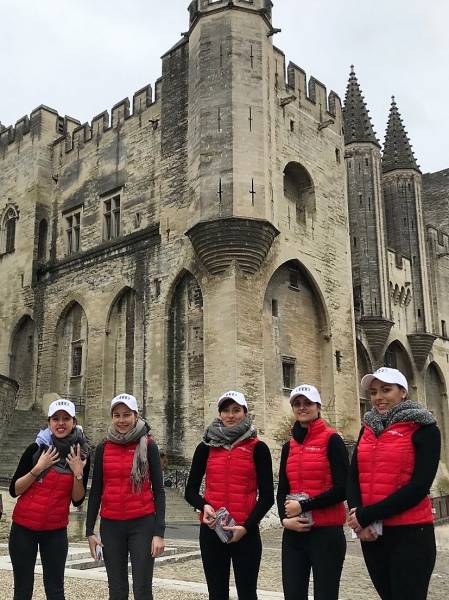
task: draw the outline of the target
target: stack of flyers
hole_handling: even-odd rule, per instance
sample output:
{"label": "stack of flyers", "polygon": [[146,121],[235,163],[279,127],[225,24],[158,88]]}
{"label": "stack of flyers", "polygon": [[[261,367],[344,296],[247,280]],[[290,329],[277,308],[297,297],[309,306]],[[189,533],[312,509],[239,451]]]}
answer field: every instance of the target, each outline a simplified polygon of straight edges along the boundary
{"label": "stack of flyers", "polygon": [[233,531],[224,530],[222,526],[228,526],[232,527],[235,526],[236,522],[225,507],[222,507],[216,511],[216,517],[214,529],[218,536],[220,540],[224,543],[228,543],[233,536]]}

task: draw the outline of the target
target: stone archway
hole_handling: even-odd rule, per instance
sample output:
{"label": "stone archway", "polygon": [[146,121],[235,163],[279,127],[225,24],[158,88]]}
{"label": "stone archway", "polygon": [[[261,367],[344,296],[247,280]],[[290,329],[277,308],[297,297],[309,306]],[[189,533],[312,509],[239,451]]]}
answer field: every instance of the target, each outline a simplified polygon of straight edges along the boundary
{"label": "stone archway", "polygon": [[449,468],[449,450],[448,446],[449,424],[449,418],[448,401],[444,379],[439,369],[435,363],[431,363],[428,367],[425,376],[425,392],[426,406],[433,414],[436,420],[441,433],[441,460]]}
{"label": "stone archway", "polygon": [[306,224],[307,217],[316,211],[316,204],[314,186],[311,176],[304,166],[297,162],[289,162],[284,169],[284,194],[288,201],[293,204],[294,208],[295,219],[298,224]]}
{"label": "stone archway", "polygon": [[56,329],[56,344],[55,365],[52,389],[62,396],[72,399],[82,413],[85,406],[85,392],[88,343],[88,324],[86,315],[81,305],[76,302],[72,302],[63,311],[58,321]]}
{"label": "stone archway", "polygon": [[194,447],[203,432],[204,424],[204,353],[203,296],[198,281],[191,273],[185,272],[180,278],[174,287],[168,314],[167,347],[167,399],[165,407],[166,427],[165,436],[167,453],[172,460],[182,463],[185,458],[184,447]]}
{"label": "stone archway", "polygon": [[11,342],[9,377],[17,382],[19,386],[17,394],[17,408],[22,409],[30,408],[34,404],[35,382],[35,363],[37,355],[36,348],[37,341],[35,324],[32,318],[28,316],[24,316],[19,322],[12,335]]}
{"label": "stone archway", "polygon": [[[318,387],[321,391],[324,402],[326,402],[326,389],[329,389],[328,372],[328,365],[333,364],[327,339],[328,333],[326,314],[323,303],[314,283],[307,272],[298,261],[292,260],[281,265],[272,276],[266,289],[263,308],[263,336],[266,410],[265,411],[267,432],[276,439],[280,438],[276,430],[283,427],[282,422],[290,417],[290,408],[288,400],[290,390],[301,383],[310,383]],[[330,419],[334,418],[335,407],[323,406],[324,410]]]}

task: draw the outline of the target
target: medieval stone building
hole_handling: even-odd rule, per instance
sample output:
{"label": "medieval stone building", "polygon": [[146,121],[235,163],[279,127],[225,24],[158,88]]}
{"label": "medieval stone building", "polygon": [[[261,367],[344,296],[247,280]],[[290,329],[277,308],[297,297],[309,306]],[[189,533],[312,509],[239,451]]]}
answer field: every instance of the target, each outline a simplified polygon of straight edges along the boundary
{"label": "medieval stone building", "polygon": [[339,97],[290,61],[274,45],[271,0],[195,0],[189,5],[190,28],[162,58],[162,76],[153,87],[147,86],[84,125],[43,105],[0,134],[0,392],[7,447],[12,445],[15,423],[34,422],[55,394],[72,398],[89,435],[98,440],[105,428],[111,396],[123,391],[135,393],[160,445],[178,462],[189,459],[206,423],[215,412],[215,399],[228,387],[244,391],[260,432],[276,452],[285,432],[289,390],[303,380],[316,384],[323,394],[325,415],[349,441],[356,437],[361,417],[357,377],[385,361],[404,369],[414,385],[412,393],[431,405],[442,424],[448,420],[446,385],[449,375],[449,347],[445,322],[449,323],[449,285],[447,197],[449,171],[422,177],[393,103],[383,158],[354,73],[350,77],[344,115]]}

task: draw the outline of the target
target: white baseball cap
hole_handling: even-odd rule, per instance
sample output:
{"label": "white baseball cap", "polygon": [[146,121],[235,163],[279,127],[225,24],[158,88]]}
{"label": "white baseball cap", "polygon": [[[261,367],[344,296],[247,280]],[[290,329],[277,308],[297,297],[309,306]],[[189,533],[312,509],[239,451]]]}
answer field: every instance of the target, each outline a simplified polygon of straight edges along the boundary
{"label": "white baseball cap", "polygon": [[69,400],[60,398],[54,401],[49,405],[48,412],[48,417],[52,417],[56,412],[60,410],[64,411],[72,417],[75,417],[75,405]]}
{"label": "white baseball cap", "polygon": [[229,399],[235,402],[244,408],[248,409],[247,402],[243,393],[235,391],[229,391],[221,395],[217,402],[218,410],[225,400]]}
{"label": "white baseball cap", "polygon": [[122,393],[113,398],[111,402],[111,410],[118,404],[122,403],[126,405],[129,409],[133,411],[138,412],[138,407],[136,398],[132,395],[124,393]]}
{"label": "white baseball cap", "polygon": [[290,404],[292,404],[293,400],[299,396],[303,396],[310,400],[310,401],[321,405],[322,403],[320,395],[318,391],[314,386],[307,384],[301,384],[293,389],[290,394]]}
{"label": "white baseball cap", "polygon": [[407,380],[401,371],[397,369],[386,367],[382,367],[378,369],[373,373],[365,375],[361,381],[361,386],[364,391],[368,390],[373,380],[377,379],[383,382],[392,384],[396,384],[402,387],[408,392],[408,384]]}

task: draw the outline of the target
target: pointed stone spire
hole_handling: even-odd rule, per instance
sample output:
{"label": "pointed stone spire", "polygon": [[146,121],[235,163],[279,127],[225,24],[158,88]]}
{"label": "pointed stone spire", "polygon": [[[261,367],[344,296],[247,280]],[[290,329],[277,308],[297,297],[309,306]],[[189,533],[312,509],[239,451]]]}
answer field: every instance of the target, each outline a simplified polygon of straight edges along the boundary
{"label": "pointed stone spire", "polygon": [[379,146],[379,142],[376,137],[365,101],[356,76],[353,65],[351,65],[351,71],[347,87],[343,111],[345,138],[345,144],[360,142],[370,142]]}
{"label": "pointed stone spire", "polygon": [[395,97],[393,95],[390,110],[387,126],[382,163],[382,168],[384,173],[398,169],[412,169],[421,172],[415,158],[412,148],[395,101]]}

